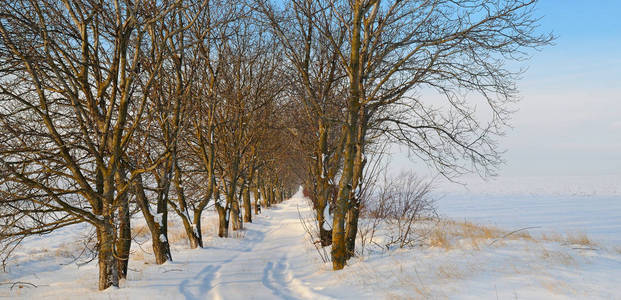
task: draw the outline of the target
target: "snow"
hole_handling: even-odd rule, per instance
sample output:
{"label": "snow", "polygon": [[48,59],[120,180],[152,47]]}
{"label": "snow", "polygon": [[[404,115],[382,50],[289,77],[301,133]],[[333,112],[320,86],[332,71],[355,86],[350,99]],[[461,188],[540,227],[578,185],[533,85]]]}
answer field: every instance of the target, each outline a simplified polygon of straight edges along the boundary
{"label": "snow", "polygon": [[[439,200],[440,214],[459,220],[467,219],[481,224],[497,225],[509,231],[524,225],[545,227],[548,231],[569,229],[579,225],[607,242],[588,246],[555,241],[504,238],[494,243],[490,240],[471,241],[466,238],[453,238],[453,248],[425,246],[408,249],[383,250],[379,247],[369,247],[363,255],[352,259],[343,271],[331,271],[331,263],[323,263],[300,223],[300,217],[313,217],[307,201],[299,192],[292,198],[253,217],[254,223],[246,224],[243,231],[232,232],[232,237],[227,239],[214,237],[215,232],[205,232],[205,249],[192,249],[180,242],[172,243],[173,261],[156,266],[148,253],[143,260],[136,257],[130,261],[128,279],[121,282],[121,287],[97,292],[97,261],[78,266],[64,250],[76,249],[83,234],[92,230],[86,224],[68,227],[48,235],[27,240],[9,264],[7,273],[0,274],[0,296],[21,299],[39,298],[50,299],[384,299],[410,298],[493,299],[614,299],[620,297],[616,292],[621,281],[621,248],[614,236],[619,236],[620,213],[619,194],[605,195],[601,189],[587,195],[566,196],[561,193],[549,193],[543,196],[523,193],[507,195],[475,192],[451,194],[444,189],[444,198]],[[215,228],[216,213],[208,210],[202,223]],[[144,238],[142,245],[132,244],[132,252],[150,251],[149,240]],[[10,283],[18,281],[36,284],[37,288],[24,284],[12,288]]]}
{"label": "snow", "polygon": [[483,224],[495,225],[502,228],[515,229],[526,227],[539,227],[537,231],[581,232],[586,234],[599,242],[615,245],[621,245],[621,176],[609,175],[607,176],[574,176],[506,177],[485,181],[479,178],[466,178],[463,186],[442,182],[437,184],[437,193],[439,212],[446,217],[461,220],[465,219]]}
{"label": "snow", "polygon": [[333,223],[333,219],[331,214],[330,213],[330,205],[328,202],[327,204],[324,208],[324,213],[323,215],[325,220],[323,225],[322,225],[324,230],[329,231],[331,228]]}

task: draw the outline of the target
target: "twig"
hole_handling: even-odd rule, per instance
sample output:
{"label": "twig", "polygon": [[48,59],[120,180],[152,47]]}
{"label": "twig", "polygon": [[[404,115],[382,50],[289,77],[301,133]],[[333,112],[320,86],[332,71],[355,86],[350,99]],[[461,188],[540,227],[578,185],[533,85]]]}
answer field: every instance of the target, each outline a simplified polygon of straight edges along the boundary
{"label": "twig", "polygon": [[515,233],[526,230],[530,229],[534,229],[541,228],[540,226],[534,226],[532,227],[527,227],[516,230],[513,231],[506,234],[500,238],[495,239],[487,246],[490,246],[494,244],[497,241],[501,239],[503,239]]}
{"label": "twig", "polygon": [[576,250],[590,250],[595,251],[599,250],[599,249],[591,247],[574,247],[571,249]]}
{"label": "twig", "polygon": [[[313,233],[306,223],[300,211],[299,206],[296,206],[298,213],[299,219],[303,227],[306,232],[310,237],[311,241],[315,240],[314,239]],[[317,245],[317,241],[312,243],[318,253],[320,257],[324,263],[328,262],[328,261],[324,255],[322,254],[320,249],[321,247]]]}
{"label": "twig", "polygon": [[168,269],[161,272],[164,273],[176,271],[179,271],[180,272],[184,270],[180,269]]}
{"label": "twig", "polygon": [[29,285],[36,288],[39,286],[37,285],[32,283],[20,281],[15,281],[17,282],[4,282],[0,283],[0,285],[6,285],[11,284],[10,290],[11,288],[11,290],[17,285]]}

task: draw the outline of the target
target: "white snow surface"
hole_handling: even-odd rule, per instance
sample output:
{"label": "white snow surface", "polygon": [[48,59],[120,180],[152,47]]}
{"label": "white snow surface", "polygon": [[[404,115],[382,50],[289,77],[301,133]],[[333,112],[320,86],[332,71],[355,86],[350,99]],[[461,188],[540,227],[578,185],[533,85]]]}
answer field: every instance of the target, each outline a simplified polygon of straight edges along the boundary
{"label": "white snow surface", "polygon": [[438,210],[442,216],[458,220],[467,220],[480,224],[493,225],[510,230],[528,227],[538,227],[531,231],[564,233],[573,232],[584,233],[598,242],[614,246],[621,246],[621,175],[606,175],[602,176],[542,176],[520,177],[502,177],[485,180],[475,177],[463,178],[462,185],[441,181],[436,184],[436,194]]}
{"label": "white snow surface", "polygon": [[[299,191],[294,197],[253,217],[253,223],[244,225],[244,230],[227,239],[206,237],[204,249],[188,249],[187,245],[173,244],[173,261],[162,265],[152,264],[149,258],[130,261],[128,279],[121,282],[120,288],[111,288],[102,292],[97,291],[97,261],[78,267],[69,256],[58,253],[90,229],[85,225],[69,227],[48,235],[25,242],[9,265],[8,272],[0,274],[0,297],[21,299],[373,299],[621,299],[618,288],[621,283],[621,248],[605,247],[590,249],[552,242],[519,240],[506,240],[490,246],[485,242],[477,250],[467,246],[450,249],[423,247],[385,251],[368,251],[365,255],[352,259],[343,271],[332,271],[330,263],[323,263],[307,237],[300,221],[300,216],[310,216],[311,210]],[[464,217],[457,212],[467,207],[465,199],[459,208],[455,203],[441,207],[453,207],[455,216]],[[148,242],[139,246],[134,243],[132,249],[150,251]],[[499,210],[483,203],[471,209]],[[36,288],[24,283],[10,284],[17,282],[35,283]],[[609,222],[620,224],[621,218]]]}

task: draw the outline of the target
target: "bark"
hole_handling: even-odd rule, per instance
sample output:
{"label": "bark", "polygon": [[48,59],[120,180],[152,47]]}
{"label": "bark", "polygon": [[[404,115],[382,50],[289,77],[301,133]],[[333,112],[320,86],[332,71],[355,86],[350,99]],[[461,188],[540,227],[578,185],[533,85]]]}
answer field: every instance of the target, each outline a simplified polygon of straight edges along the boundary
{"label": "bark", "polygon": [[[345,265],[346,259],[345,228],[345,217],[348,207],[348,199],[350,195],[353,171],[354,157],[354,144],[355,126],[349,125],[347,129],[347,138],[344,155],[344,159],[343,172],[341,176],[333,217],[332,248],[331,254],[332,256],[333,269],[338,270],[343,269]],[[348,120],[350,124],[356,121],[357,114],[349,112]]]}
{"label": "bark", "polygon": [[[202,214],[210,199],[214,193],[215,187],[215,177],[214,173],[215,161],[215,148],[213,144],[211,144],[206,147],[201,147],[200,155],[204,165],[208,172],[208,180],[207,189],[203,198],[194,208],[193,223],[198,240],[198,244],[201,248],[203,247],[202,232],[201,220]],[[199,129],[196,134],[202,142],[203,140]],[[217,203],[218,199],[215,198]]]}
{"label": "bark", "polygon": [[122,197],[121,202],[118,209],[119,221],[118,237],[116,245],[116,249],[118,264],[118,275],[120,279],[125,279],[127,276],[127,272],[129,257],[131,246],[131,228],[130,219],[129,204],[126,197]]}
{"label": "bark", "polygon": [[104,216],[104,225],[97,227],[97,233],[99,246],[98,253],[99,277],[98,286],[99,290],[104,290],[111,286],[115,286],[118,287],[119,283],[118,268],[117,261],[114,256],[114,245],[115,235],[113,226],[111,224],[112,220],[112,216]]}
{"label": "bark", "polygon": [[[158,184],[157,205],[156,212],[158,216],[157,220],[159,224],[156,227],[155,238],[158,240],[153,240],[153,244],[154,252],[157,264],[162,264],[169,260],[172,260],[167,234],[168,224],[167,222],[168,218],[168,208],[170,184],[173,166],[173,160],[171,157],[166,163],[163,174],[160,177]],[[154,235],[152,231],[152,239]]]}
{"label": "bark", "polygon": [[202,247],[201,244],[200,238],[198,233],[196,230],[197,227],[192,223],[190,223],[190,218],[188,214],[187,216],[187,210],[184,210],[185,214],[181,213],[184,211],[180,210],[179,209],[178,215],[180,216],[191,249],[194,249],[200,246]]}
{"label": "bark", "polygon": [[111,286],[118,287],[119,283],[118,268],[118,264],[115,255],[116,232],[115,231],[115,216],[116,210],[113,205],[114,193],[115,186],[114,181],[114,175],[110,172],[102,173],[103,183],[102,204],[101,215],[103,222],[97,229],[98,244],[99,272],[99,290],[103,290]]}
{"label": "bark", "polygon": [[253,188],[253,195],[255,215],[257,215],[259,214],[261,209],[260,200],[261,200],[259,194],[260,196],[260,194],[257,187]]}
{"label": "bark", "polygon": [[345,259],[347,260],[355,255],[355,245],[356,237],[358,229],[358,224],[360,208],[360,202],[356,199],[350,199],[351,203],[350,202],[349,208],[347,214],[346,230],[345,235],[346,251],[346,255]]}
{"label": "bark", "polygon": [[[127,269],[131,244],[131,229],[129,205],[127,192],[124,192],[118,196],[118,216],[119,220],[118,231],[118,237],[116,243],[116,254],[118,269],[118,275],[120,279],[125,279],[127,275]],[[124,168],[121,166],[115,175],[115,179],[117,190],[126,185]]]}
{"label": "bark", "polygon": [[185,195],[182,184],[182,174],[180,168],[176,163],[175,169],[175,173],[174,180],[175,188],[177,195],[177,205],[170,203],[173,208],[182,221],[191,250],[198,247],[202,244],[198,233],[195,226],[191,222],[187,205]]}
{"label": "bark", "polygon": [[154,216],[151,212],[150,205],[147,200],[142,181],[142,176],[138,175],[134,183],[134,187],[136,196],[136,201],[142,212],[151,234],[152,242],[152,246],[157,264],[162,264],[168,260],[172,261],[172,257],[166,233],[165,221],[162,217],[162,214],[158,213]]}
{"label": "bark", "polygon": [[264,208],[268,208],[269,206],[269,194],[268,190],[267,185],[263,183],[261,186],[260,192],[261,192],[262,203],[262,207]]}
{"label": "bark", "polygon": [[244,214],[244,222],[251,223],[252,221],[252,211],[250,195],[250,186],[245,186],[243,192],[243,197],[242,195],[243,200]]}
{"label": "bark", "polygon": [[354,165],[354,172],[352,182],[352,186],[353,190],[350,194],[349,201],[349,205],[347,215],[346,238],[346,259],[352,258],[355,254],[355,243],[358,230],[358,224],[360,209],[360,194],[356,194],[356,192],[361,190],[363,172],[366,162],[363,157],[368,117],[365,107],[364,106],[359,109],[359,118],[357,136],[356,155]]}
{"label": "bark", "polygon": [[218,213],[219,221],[218,236],[224,238],[228,237],[229,220],[228,218],[227,211],[229,210],[222,206],[218,203],[216,203],[215,206]]}
{"label": "bark", "polygon": [[270,187],[269,191],[268,189],[268,207],[271,207],[272,204],[275,203],[275,192],[273,187]]}
{"label": "bark", "polygon": [[316,210],[317,216],[317,222],[318,222],[320,238],[321,246],[324,247],[328,246],[332,244],[332,230],[329,230],[325,229],[325,219],[324,210],[323,208],[320,210]]}
{"label": "bark", "polygon": [[252,191],[254,199],[254,205],[255,215],[259,214],[261,210],[261,206],[260,204],[261,198],[259,190],[259,182],[260,182],[259,178],[260,174],[258,170],[257,170],[253,179]]}
{"label": "bark", "polygon": [[348,208],[348,201],[351,194],[352,186],[352,180],[354,171],[355,149],[358,125],[358,121],[360,92],[360,46],[361,22],[363,11],[362,2],[356,1],[353,9],[354,15],[353,15],[350,56],[350,75],[348,107],[346,129],[346,143],[344,149],[343,160],[343,169],[339,184],[339,189],[333,219],[332,253],[333,270],[339,270],[344,268],[346,261],[345,222],[345,215]]}
{"label": "bark", "polygon": [[232,230],[236,231],[242,229],[242,224],[240,221],[240,212],[239,197],[236,197],[236,195],[233,190],[233,191],[228,193],[227,198],[227,202],[230,203],[230,211],[229,209],[230,217],[230,221],[232,226]]}
{"label": "bark", "polygon": [[195,214],[195,219],[193,223],[194,229],[196,233],[197,237],[198,245],[199,247],[203,248],[204,246],[202,238],[201,217],[200,219],[200,215],[197,219]]}
{"label": "bark", "polygon": [[274,199],[275,203],[281,203],[282,201],[281,193],[279,188],[275,188],[277,189],[274,189]]}

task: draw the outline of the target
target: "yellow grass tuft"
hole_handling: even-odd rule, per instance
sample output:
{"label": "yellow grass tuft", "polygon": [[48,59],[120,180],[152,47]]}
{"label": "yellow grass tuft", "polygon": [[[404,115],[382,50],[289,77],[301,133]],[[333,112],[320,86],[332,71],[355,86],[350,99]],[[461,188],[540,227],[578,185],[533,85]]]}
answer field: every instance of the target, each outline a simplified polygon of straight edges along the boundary
{"label": "yellow grass tuft", "polygon": [[541,241],[556,242],[562,244],[573,245],[577,245],[587,247],[594,247],[598,245],[588,237],[588,235],[582,232],[571,232],[564,235],[557,233],[545,233],[541,234],[540,239]]}
{"label": "yellow grass tuft", "polygon": [[432,230],[430,234],[430,240],[429,242],[430,246],[435,247],[443,248],[443,249],[447,250],[451,248],[451,245],[449,240],[447,231],[440,228],[435,228],[435,230]]}
{"label": "yellow grass tuft", "polygon": [[168,229],[168,240],[170,244],[174,244],[182,242],[185,243],[188,241],[188,238],[184,228],[180,225],[178,226],[170,226]]}
{"label": "yellow grass tuft", "polygon": [[566,237],[566,243],[574,245],[579,245],[587,247],[592,247],[597,245],[583,232],[579,232],[577,233],[568,233]]}

